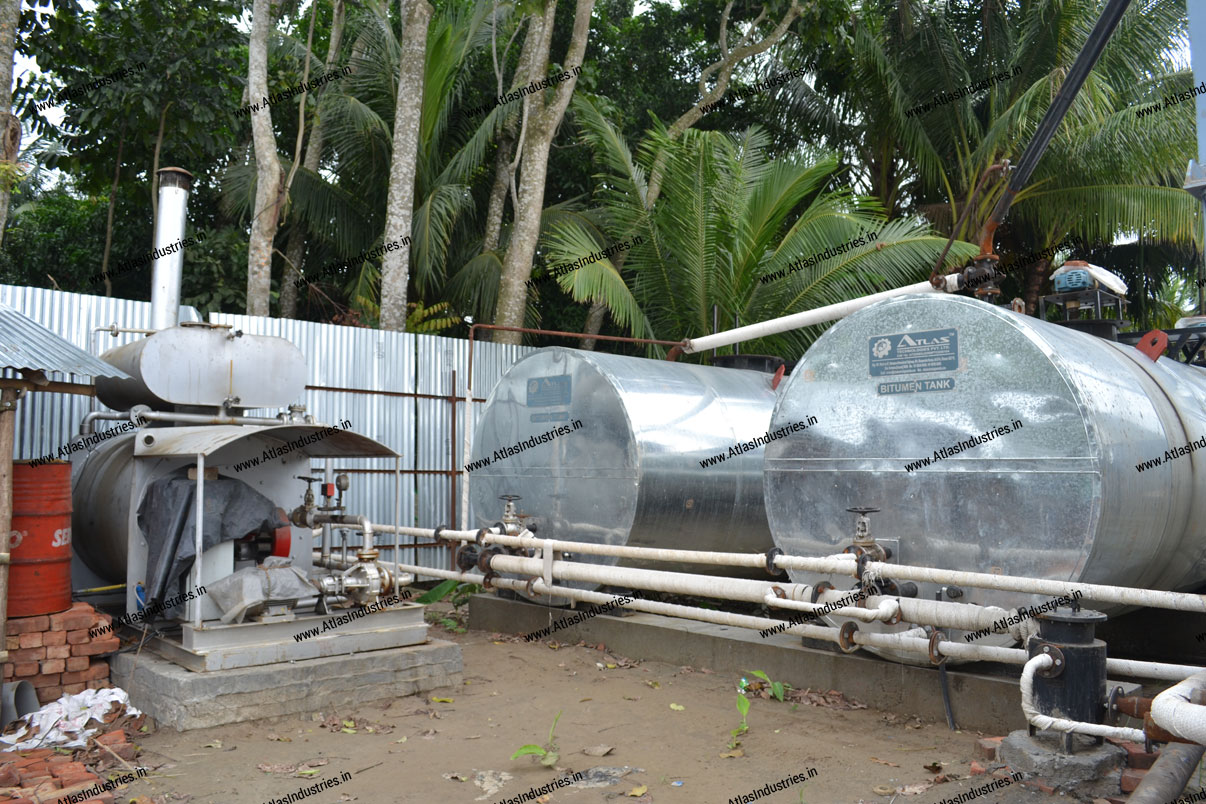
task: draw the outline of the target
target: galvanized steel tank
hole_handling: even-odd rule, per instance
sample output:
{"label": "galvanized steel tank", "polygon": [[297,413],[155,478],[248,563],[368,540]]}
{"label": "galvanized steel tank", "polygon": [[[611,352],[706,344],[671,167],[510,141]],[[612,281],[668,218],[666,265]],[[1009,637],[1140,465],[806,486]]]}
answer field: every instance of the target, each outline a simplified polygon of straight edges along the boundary
{"label": "galvanized steel tank", "polygon": [[[881,301],[838,322],[813,344],[780,392],[770,429],[812,414],[819,420],[803,437],[771,443],[765,453],[766,506],[775,543],[787,553],[815,556],[834,553],[850,542],[855,521],[848,507],[867,506],[883,509],[871,517],[873,536],[894,550],[896,562],[933,567],[1169,590],[1187,590],[1206,581],[1206,496],[1197,489],[1206,475],[1206,449],[1164,462],[1164,453],[1206,435],[1206,372],[1163,358],[1155,363],[1135,349],[967,298],[922,294]],[[961,601],[1010,607],[1044,602],[1044,597],[968,589]],[[1003,426],[1011,431],[935,462],[935,452]],[[811,583],[825,576],[791,571],[793,581]],[[935,585],[919,584],[921,598],[934,599]],[[986,644],[1010,644],[1006,635],[978,640]],[[909,471],[905,466],[928,456],[932,463]],[[1135,465],[1154,459],[1164,464],[1139,471]],[[827,578],[845,590],[854,579]],[[1122,608],[1091,604],[1109,614]]]}
{"label": "galvanized steel tank", "polygon": [[[468,473],[477,527],[489,526],[502,515],[501,495],[520,495],[518,507],[542,537],[599,543],[687,549],[765,551],[772,546],[762,501],[762,447],[729,457],[729,448],[766,433],[774,400],[770,374],[635,358],[555,347],[536,352],[515,363],[491,392],[477,427],[469,464],[491,457],[491,463]],[[579,420],[580,428],[502,459],[497,451]],[[575,560],[612,565],[616,558],[578,555]],[[726,458],[704,469],[699,462],[720,453]],[[670,565],[622,561],[624,565],[668,569]],[[596,584],[570,583],[575,588],[596,588]]]}

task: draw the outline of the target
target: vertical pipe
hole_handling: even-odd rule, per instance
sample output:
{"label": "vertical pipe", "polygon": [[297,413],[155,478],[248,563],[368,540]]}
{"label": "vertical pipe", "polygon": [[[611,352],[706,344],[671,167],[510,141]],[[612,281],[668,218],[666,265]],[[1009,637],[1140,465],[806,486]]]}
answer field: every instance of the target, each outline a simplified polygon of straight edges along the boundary
{"label": "vertical pipe", "polygon": [[12,470],[14,442],[15,412],[18,395],[17,389],[5,388],[0,391],[0,537],[3,541],[0,554],[0,651],[1,661],[8,661],[8,651],[4,650],[7,619],[7,602],[10,556],[9,549],[13,496],[13,475]]}
{"label": "vertical pipe", "polygon": [[[393,559],[396,564],[399,560],[400,544],[399,530],[400,526],[401,456],[396,455],[395,459],[394,510],[394,524]],[[399,589],[398,572],[394,572],[394,595],[397,596]],[[455,419],[455,406],[453,413]]]}
{"label": "vertical pipe", "polygon": [[461,508],[460,529],[468,530],[469,494],[467,470],[464,465],[471,453],[472,413],[473,400],[472,393],[472,374],[469,378],[469,386],[466,392],[464,409],[465,417],[461,472],[460,476],[461,482]]}
{"label": "vertical pipe", "polygon": [[[194,583],[194,590],[202,585],[203,518],[204,506],[204,489],[205,457],[203,453],[198,453],[196,457],[196,492],[194,502],[196,515],[195,524],[195,540]],[[198,595],[192,602],[193,606],[192,618],[194,628],[200,629],[201,625],[202,596]],[[160,207],[161,217],[164,210]]]}
{"label": "vertical pipe", "polygon": [[183,259],[183,246],[179,243],[184,237],[187,203],[192,181],[192,174],[182,168],[171,167],[158,170],[159,186],[158,217],[155,227],[151,293],[152,315],[151,328],[157,331],[178,325]]}
{"label": "vertical pipe", "polygon": [[456,425],[456,404],[457,372],[453,369],[451,379],[451,386],[449,398],[451,409],[450,423],[451,431],[450,446],[451,450],[450,463],[450,487],[449,494],[450,512],[449,523],[457,522],[456,509],[457,483],[458,479],[456,455],[456,444],[457,440]]}
{"label": "vertical pipe", "polygon": [[[331,553],[332,529],[330,522],[324,522],[321,527],[322,531],[321,538],[321,557],[324,562],[329,561]],[[329,484],[333,482],[333,460],[327,457],[324,461],[324,484]]]}

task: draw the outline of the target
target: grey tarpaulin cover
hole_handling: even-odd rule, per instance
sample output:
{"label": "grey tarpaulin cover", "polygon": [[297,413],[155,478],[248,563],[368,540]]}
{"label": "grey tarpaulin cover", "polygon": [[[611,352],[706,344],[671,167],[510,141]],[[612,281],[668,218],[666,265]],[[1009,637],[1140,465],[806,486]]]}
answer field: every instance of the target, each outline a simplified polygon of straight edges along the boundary
{"label": "grey tarpaulin cover", "polygon": [[247,613],[267,601],[285,601],[301,599],[316,594],[316,588],[307,579],[304,573],[292,566],[290,558],[269,556],[259,567],[246,567],[207,586],[207,595],[223,612],[221,619],[223,623],[242,622]]}
{"label": "grey tarpaulin cover", "polygon": [[[195,524],[194,481],[184,476],[169,476],[155,481],[149,487],[138,510],[138,524],[148,544],[147,578],[148,606],[152,604],[155,590],[163,589],[162,598],[170,598],[186,590],[180,585],[194,562]],[[277,505],[241,480],[226,478],[205,481],[204,488],[203,549],[207,550],[221,542],[240,539],[249,533],[260,531],[267,521],[271,530],[278,526]],[[176,534],[180,533],[174,557],[170,553]]]}

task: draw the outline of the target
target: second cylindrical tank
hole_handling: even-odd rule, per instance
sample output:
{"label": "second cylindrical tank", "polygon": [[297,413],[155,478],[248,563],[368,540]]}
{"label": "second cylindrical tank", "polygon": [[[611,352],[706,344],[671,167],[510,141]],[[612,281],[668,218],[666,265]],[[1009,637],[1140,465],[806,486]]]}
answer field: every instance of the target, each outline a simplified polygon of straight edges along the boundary
{"label": "second cylindrical tank", "polygon": [[[893,549],[895,562],[932,567],[1158,589],[1190,589],[1206,580],[1205,497],[1199,486],[1206,468],[1206,450],[1178,450],[1206,435],[1206,373],[1164,358],[1155,363],[1137,350],[971,299],[927,294],[881,301],[838,322],[811,347],[782,389],[770,428],[810,413],[819,419],[806,438],[775,442],[765,450],[767,516],[777,545],[790,554],[826,555],[849,544],[855,521],[847,507],[880,507],[871,517],[873,535]],[[1043,597],[968,589],[959,600],[1009,608],[1045,602]],[[792,571],[793,581],[814,582],[821,576]],[[937,588],[920,583],[919,595],[932,600]],[[1119,608],[1092,604],[1110,614]]]}
{"label": "second cylindrical tank", "polygon": [[[538,351],[517,362],[493,389],[478,424],[468,465],[471,497],[478,527],[488,526],[502,517],[502,495],[519,495],[517,506],[542,537],[598,543],[704,550],[767,550],[772,546],[762,500],[762,450],[753,440],[766,434],[774,399],[770,374],[635,358],[555,347]],[[616,564],[616,558],[580,555],[574,559],[592,563]],[[667,569],[669,565],[623,561],[625,565]],[[594,588],[589,584],[569,583],[574,588]]]}

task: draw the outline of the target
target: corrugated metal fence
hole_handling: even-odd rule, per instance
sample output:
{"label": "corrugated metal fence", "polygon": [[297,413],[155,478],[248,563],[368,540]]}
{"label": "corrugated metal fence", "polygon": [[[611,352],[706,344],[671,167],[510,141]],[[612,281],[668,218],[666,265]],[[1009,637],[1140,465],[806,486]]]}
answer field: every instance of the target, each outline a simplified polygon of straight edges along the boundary
{"label": "corrugated metal fence", "polygon": [[[464,399],[468,373],[468,340],[281,319],[212,313],[209,323],[228,324],[247,333],[279,336],[296,344],[305,356],[310,370],[304,404],[317,421],[331,424],[350,419],[353,430],[377,440],[402,455],[401,523],[425,527],[459,524],[460,513]],[[0,300],[93,355],[144,336],[93,331],[99,328],[145,329],[150,323],[150,303],[0,284]],[[88,398],[55,393],[29,395],[20,404],[14,453],[15,459],[31,459],[53,451],[77,432],[81,416],[100,403]],[[336,461],[336,469],[349,472],[352,482],[347,498],[349,510],[365,513],[373,522],[393,522],[394,481],[392,460],[357,459]],[[533,348],[477,342],[474,348],[474,398],[483,401],[507,368]],[[447,548],[419,548],[419,565],[445,568],[450,563]],[[194,308],[182,308],[181,320],[201,320]],[[300,504],[304,484],[298,480],[298,498],[287,505]],[[483,406],[474,404],[474,426]],[[382,534],[382,543],[392,542],[390,535]]]}

